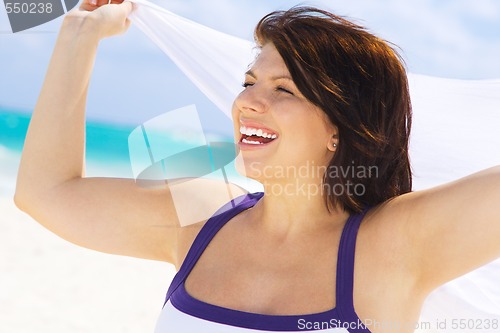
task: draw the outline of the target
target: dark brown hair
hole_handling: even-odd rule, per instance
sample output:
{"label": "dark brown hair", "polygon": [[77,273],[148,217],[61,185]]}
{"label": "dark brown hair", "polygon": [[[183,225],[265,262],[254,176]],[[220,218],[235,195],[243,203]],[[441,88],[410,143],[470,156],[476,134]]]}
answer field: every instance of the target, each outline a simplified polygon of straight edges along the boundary
{"label": "dark brown hair", "polygon": [[[325,198],[329,208],[339,205],[345,210],[354,213],[368,206],[374,206],[398,195],[411,191],[412,181],[408,150],[412,113],[406,72],[399,54],[385,41],[369,33],[366,29],[332,13],[311,7],[295,7],[289,10],[273,12],[265,16],[258,24],[255,30],[255,39],[259,47],[272,42],[286,64],[297,87],[306,98],[325,112],[329,119],[338,129],[338,146],[325,174],[323,185],[330,190]],[[347,190],[349,184],[362,188],[363,194]],[[376,174],[362,176],[360,167],[365,170],[376,170]],[[340,194],[333,194],[331,190],[340,186],[344,191]],[[355,167],[359,172],[351,172]]]}

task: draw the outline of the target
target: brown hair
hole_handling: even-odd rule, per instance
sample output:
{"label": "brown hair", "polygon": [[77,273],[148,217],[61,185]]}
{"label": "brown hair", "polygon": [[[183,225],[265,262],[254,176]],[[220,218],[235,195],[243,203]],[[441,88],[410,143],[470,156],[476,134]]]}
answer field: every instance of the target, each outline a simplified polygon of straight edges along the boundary
{"label": "brown hair", "polygon": [[[255,30],[255,39],[259,47],[272,42],[283,59],[297,87],[306,98],[325,112],[329,119],[338,129],[338,146],[325,174],[323,184],[330,189],[325,199],[329,208],[338,204],[345,210],[354,213],[368,206],[374,206],[398,195],[411,191],[412,181],[408,150],[412,113],[406,72],[399,54],[383,40],[370,33],[364,28],[326,11],[310,7],[295,7],[289,10],[272,12],[261,19]],[[361,167],[377,171],[375,176],[351,171]],[[364,190],[362,194],[344,190],[350,185],[355,184]],[[334,195],[330,190],[339,186],[344,189],[343,193]],[[329,172],[335,170],[344,172]]]}

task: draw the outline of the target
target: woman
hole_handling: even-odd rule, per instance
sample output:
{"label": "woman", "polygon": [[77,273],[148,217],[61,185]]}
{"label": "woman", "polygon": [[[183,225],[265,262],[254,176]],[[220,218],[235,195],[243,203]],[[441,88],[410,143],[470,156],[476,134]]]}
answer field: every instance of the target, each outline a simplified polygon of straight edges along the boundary
{"label": "woman", "polygon": [[[500,215],[494,205],[500,201],[500,168],[493,168],[443,186],[419,192],[411,192],[411,176],[408,155],[411,109],[405,72],[396,52],[382,41],[358,26],[326,12],[304,8],[269,14],[256,27],[256,41],[261,51],[245,75],[244,89],[232,105],[235,136],[240,152],[237,162],[238,171],[264,184],[264,193],[246,194],[234,207],[229,204],[212,218],[183,228],[176,214],[170,188],[148,190],[137,187],[132,179],[84,178],[84,113],[87,88],[99,39],[127,31],[131,3],[110,4],[100,1],[96,4],[86,2],[65,17],[26,139],[15,196],[16,205],[52,231],[73,243],[104,252],[165,261],[174,264],[179,271],[171,284],[156,332],[194,332],[315,331],[329,328],[333,332],[412,332],[424,299],[436,287],[500,256]],[[194,207],[207,207],[224,195],[226,186],[213,188],[205,195],[186,189],[182,197]],[[158,224],[168,228],[158,233]]]}

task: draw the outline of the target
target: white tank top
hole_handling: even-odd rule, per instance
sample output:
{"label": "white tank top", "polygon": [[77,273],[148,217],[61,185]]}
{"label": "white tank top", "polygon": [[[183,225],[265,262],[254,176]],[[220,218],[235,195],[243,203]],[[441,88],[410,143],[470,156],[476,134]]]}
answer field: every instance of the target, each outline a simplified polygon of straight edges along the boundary
{"label": "white tank top", "polygon": [[358,229],[365,212],[357,215],[351,215],[345,225],[340,241],[337,265],[336,308],[324,312],[304,315],[267,315],[245,312],[226,308],[206,303],[193,297],[186,291],[184,282],[199,258],[213,237],[225,223],[244,210],[251,207],[262,197],[264,193],[253,193],[239,198],[236,207],[229,203],[221,208],[218,215],[212,216],[202,228],[193,243],[181,267],[173,280],[167,293],[167,297],[156,326],[155,333],[239,333],[302,332],[353,333],[370,333],[355,312],[353,304],[353,275],[355,242]]}

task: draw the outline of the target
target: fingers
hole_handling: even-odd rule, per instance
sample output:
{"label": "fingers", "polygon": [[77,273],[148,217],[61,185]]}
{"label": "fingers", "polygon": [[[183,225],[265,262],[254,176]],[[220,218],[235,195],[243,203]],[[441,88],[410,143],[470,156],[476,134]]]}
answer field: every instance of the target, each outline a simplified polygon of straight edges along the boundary
{"label": "fingers", "polygon": [[125,11],[127,16],[132,12],[134,8],[134,4],[132,2],[128,1],[124,1],[122,0],[121,3],[122,3],[121,8],[122,6]]}
{"label": "fingers", "polygon": [[125,1],[123,0],[87,0],[83,1],[94,7],[99,7],[104,5],[113,4],[119,4]]}
{"label": "fingers", "polygon": [[[120,0],[119,6],[117,6],[118,9],[124,13],[125,17],[127,17],[133,10],[134,6],[132,2]],[[114,1],[116,0],[112,0]]]}
{"label": "fingers", "polygon": [[99,39],[106,38],[115,35],[121,34],[128,30],[131,23],[128,17],[134,8],[134,4],[130,1],[118,0],[111,0],[111,4],[108,4],[109,0],[84,0],[81,5],[78,12],[76,12],[74,16],[90,20],[92,27],[98,31]]}
{"label": "fingers", "polygon": [[125,10],[126,15],[128,16],[133,9],[133,3],[128,1],[122,0],[84,0],[81,5],[80,9],[88,11],[93,11],[98,8],[103,6],[112,4],[115,5],[117,4],[121,4],[120,8],[121,10]]}

